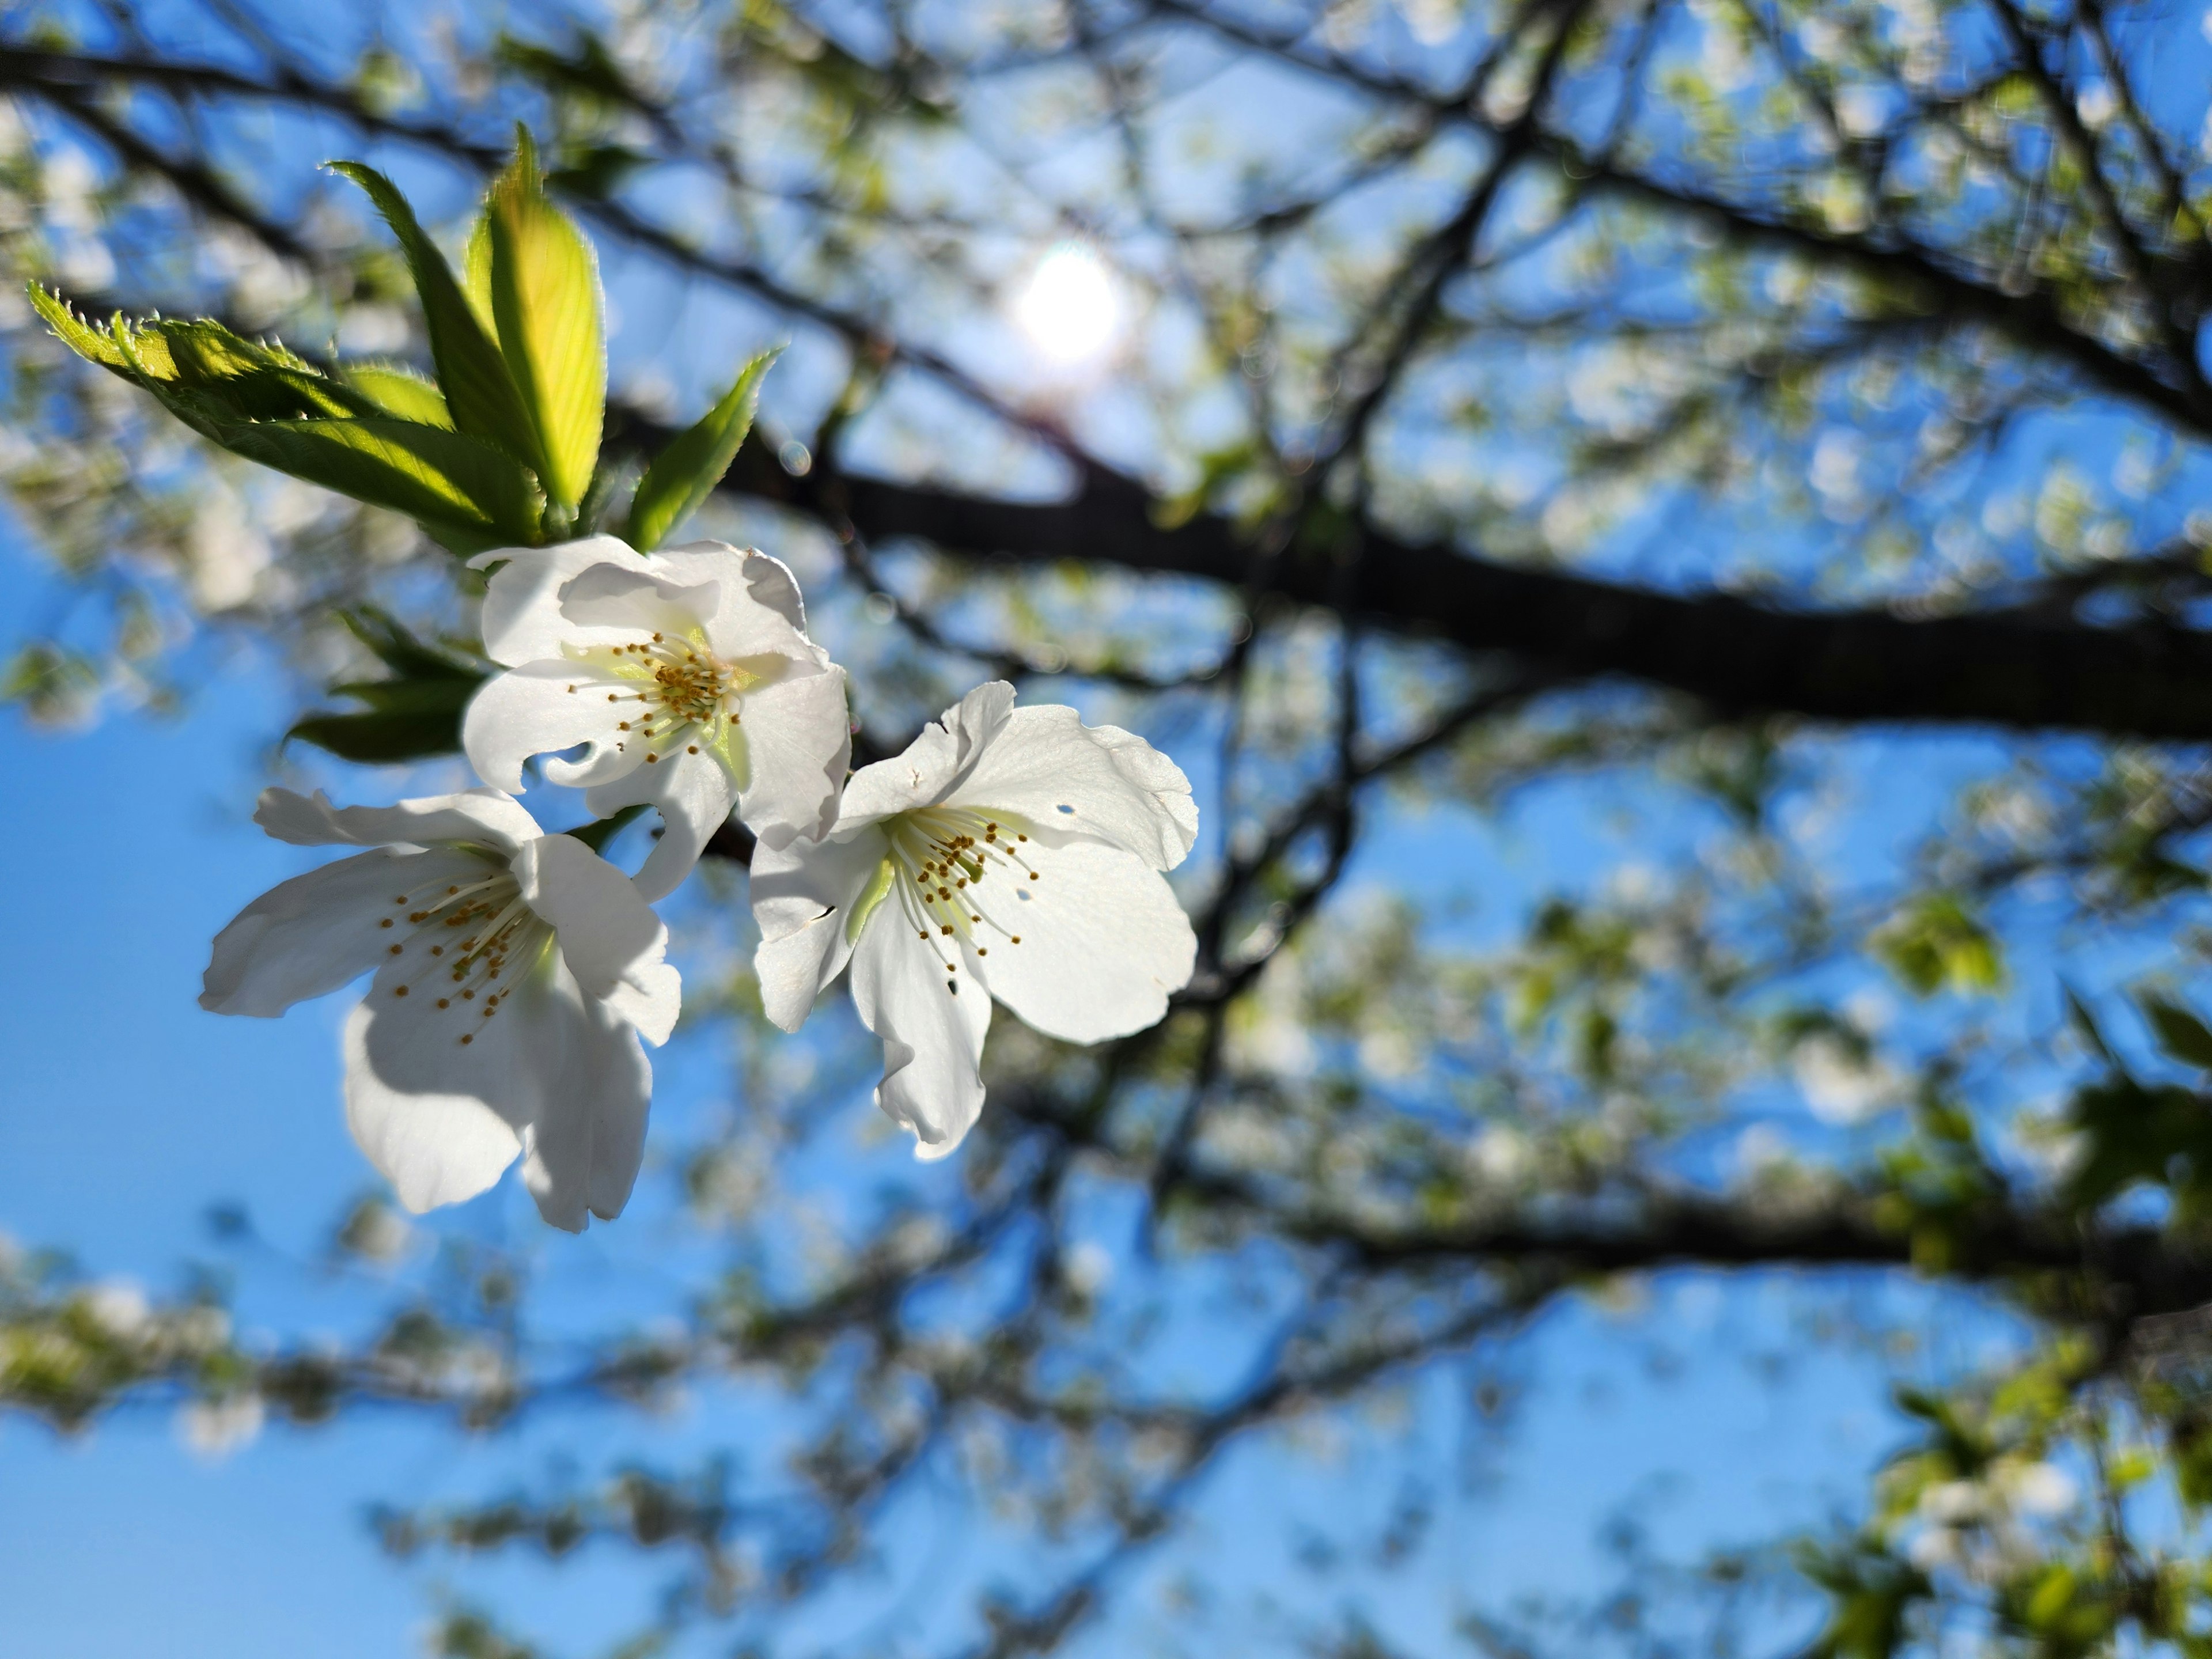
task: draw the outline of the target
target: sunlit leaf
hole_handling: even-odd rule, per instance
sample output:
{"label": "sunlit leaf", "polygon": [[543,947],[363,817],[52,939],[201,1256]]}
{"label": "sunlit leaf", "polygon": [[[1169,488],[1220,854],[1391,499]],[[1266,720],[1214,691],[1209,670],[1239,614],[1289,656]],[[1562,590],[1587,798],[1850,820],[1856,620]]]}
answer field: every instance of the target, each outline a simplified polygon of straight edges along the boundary
{"label": "sunlit leaf", "polygon": [[574,509],[591,480],[602,435],[606,374],[602,320],[603,303],[595,253],[574,224],[545,196],[533,149],[523,133],[512,166],[494,183],[486,204],[489,292],[499,343],[532,426],[548,498],[563,508]]}
{"label": "sunlit leaf", "polygon": [[526,463],[537,463],[536,431],[499,347],[483,326],[439,249],[421,227],[407,201],[385,175],[361,163],[340,161],[330,166],[366,191],[398,240],[420,295],[439,384],[457,430],[498,446]]}
{"label": "sunlit leaf", "polygon": [[102,328],[87,325],[58,296],[33,288],[33,303],[61,339],[81,355],[150,392],[180,417],[205,433],[210,419],[234,420],[346,418],[378,412],[371,399],[332,380],[277,343],[247,341],[214,320],[155,319],[136,323],[118,314]]}
{"label": "sunlit leaf", "polygon": [[733,460],[752,423],[762,380],[780,354],[781,347],[757,356],[745,365],[732,387],[702,419],[678,436],[651,463],[639,484],[629,514],[629,539],[634,546],[648,550],[661,544],[672,530],[708,496]]}
{"label": "sunlit leaf", "polygon": [[543,501],[531,473],[511,457],[462,433],[389,418],[346,421],[265,422],[223,428],[219,440],[238,454],[362,501],[405,514],[445,540],[448,532],[485,546],[533,541]]}
{"label": "sunlit leaf", "polygon": [[347,383],[386,414],[421,424],[452,429],[453,422],[443,396],[434,383],[408,370],[388,365],[348,365],[343,371]]}

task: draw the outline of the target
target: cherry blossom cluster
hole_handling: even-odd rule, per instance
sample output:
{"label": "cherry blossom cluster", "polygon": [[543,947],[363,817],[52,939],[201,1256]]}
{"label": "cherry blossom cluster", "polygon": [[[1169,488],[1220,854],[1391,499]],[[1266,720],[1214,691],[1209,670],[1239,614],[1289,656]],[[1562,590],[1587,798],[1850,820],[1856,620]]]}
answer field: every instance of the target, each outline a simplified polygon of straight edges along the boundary
{"label": "cherry blossom cluster", "polygon": [[[1137,736],[1057,706],[1018,708],[1008,684],[979,685],[897,756],[851,773],[847,675],[808,635],[799,585],[776,559],[708,541],[647,554],[607,536],[482,554],[483,648],[500,668],[467,707],[462,744],[483,787],[376,809],[268,789],[255,819],[279,841],[367,848],[280,884],[250,904],[216,938],[201,1003],[213,1012],[269,1017],[374,973],[344,1030],[345,1108],[354,1139],[409,1208],[421,1211],[483,1193],[514,1162],[546,1221],[571,1231],[622,1212],[641,1166],[653,1076],[643,1045],[664,1043],[678,1019],[682,988],[654,903],[674,891],[732,814],[754,836],[750,893],[761,940],[755,963],[768,1017],[793,1031],[848,966],[854,1008],[884,1048],[876,1103],[933,1159],[957,1147],[983,1107],[982,1053],[994,999],[1045,1036],[1091,1043],[1152,1025],[1193,973],[1196,939],[1164,877],[1193,847],[1198,813],[1182,770]],[[578,789],[596,821],[650,806],[661,832],[635,878],[601,857],[590,834],[546,833],[516,796],[533,765],[549,784]]]}

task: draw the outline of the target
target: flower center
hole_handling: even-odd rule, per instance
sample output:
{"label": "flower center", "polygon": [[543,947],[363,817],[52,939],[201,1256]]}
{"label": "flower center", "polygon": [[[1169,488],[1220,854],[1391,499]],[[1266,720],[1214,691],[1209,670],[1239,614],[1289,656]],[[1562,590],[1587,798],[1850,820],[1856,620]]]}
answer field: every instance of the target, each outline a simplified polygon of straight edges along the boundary
{"label": "flower center", "polygon": [[516,982],[538,961],[553,937],[553,929],[521,900],[515,878],[503,867],[476,881],[428,880],[398,894],[392,902],[396,914],[381,921],[381,929],[410,928],[404,937],[387,948],[391,957],[415,959],[412,976],[391,986],[388,994],[399,1000],[418,995],[432,998],[436,1011],[452,1020],[459,1045],[470,1046],[481,1023],[494,1017]]}
{"label": "flower center", "polygon": [[1022,943],[1016,907],[1028,901],[1028,884],[1042,880],[1024,820],[1012,814],[968,808],[932,807],[897,815],[883,826],[891,850],[850,924],[854,933],[877,905],[895,890],[902,918],[932,949],[948,972],[947,989],[957,995],[959,947],[943,943],[951,938],[972,945],[979,957],[988,956],[992,936],[1015,946]]}
{"label": "flower center", "polygon": [[[617,750],[625,752],[632,742],[645,745],[647,763],[656,763],[682,744],[689,752],[724,750],[741,720],[741,699],[745,690],[760,682],[762,675],[714,654],[701,632],[696,630],[675,640],[659,633],[620,645],[563,648],[565,656],[592,669],[626,689],[605,690],[608,702],[641,705],[632,719],[617,721]],[[590,695],[596,689],[587,681],[568,685],[570,694]]]}

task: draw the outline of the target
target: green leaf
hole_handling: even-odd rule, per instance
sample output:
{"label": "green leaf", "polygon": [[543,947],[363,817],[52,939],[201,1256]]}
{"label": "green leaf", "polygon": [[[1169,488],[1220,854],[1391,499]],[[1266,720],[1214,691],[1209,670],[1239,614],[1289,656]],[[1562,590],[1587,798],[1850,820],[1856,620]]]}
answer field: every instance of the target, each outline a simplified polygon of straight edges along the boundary
{"label": "green leaf", "polygon": [[2093,1208],[2141,1182],[2167,1188],[2175,1197],[2178,1212],[2199,1214],[2212,1199],[2212,1111],[2191,1091],[2170,1085],[2147,1088],[2123,1077],[2087,1085],[2075,1093],[2069,1116],[2070,1126],[2082,1135],[2086,1149],[2066,1182],[2064,1202],[2076,1211]]}
{"label": "green leaf", "polygon": [[405,626],[378,606],[363,605],[340,612],[340,620],[351,634],[398,678],[420,679],[457,679],[476,685],[485,675],[478,661],[418,639]]}
{"label": "green leaf", "polygon": [[536,453],[549,499],[573,512],[590,483],[599,447],[604,418],[606,368],[602,323],[603,301],[595,253],[576,227],[545,195],[527,131],[520,131],[515,160],[492,185],[487,202],[489,292],[500,347],[533,427]]}
{"label": "green leaf", "polygon": [[568,197],[599,201],[608,200],[635,172],[651,164],[653,158],[647,153],[620,145],[581,146],[565,153],[561,165],[547,172],[547,183]]}
{"label": "green leaf", "polygon": [[34,283],[27,286],[27,296],[35,309],[61,340],[81,356],[127,375],[131,368],[120,349],[108,334],[86,323],[60,295]]}
{"label": "green leaf", "polygon": [[610,817],[564,832],[574,839],[581,842],[593,851],[603,854],[606,844],[615,834],[632,822],[646,810],[644,804],[637,804],[622,808]]}
{"label": "green leaf", "polygon": [[0,670],[0,703],[19,705],[33,723],[59,726],[73,723],[91,712],[101,687],[100,665],[87,655],[52,641],[38,641],[22,647]]}
{"label": "green leaf", "polygon": [[314,367],[276,343],[247,341],[212,319],[167,319],[156,317],[137,327],[137,344],[143,359],[146,354],[146,336],[158,336],[167,348],[173,377],[183,384],[198,384],[272,374],[289,374],[301,381],[318,382],[328,391],[318,390],[311,395],[332,398],[330,413],[349,413],[351,405]]}
{"label": "green leaf", "polygon": [[444,539],[447,531],[486,547],[534,541],[544,503],[532,475],[511,456],[462,433],[405,421],[383,419],[270,422],[220,425],[217,441],[241,456],[355,498],[404,514]]}
{"label": "green leaf", "polygon": [[2172,1058],[2198,1069],[2212,1069],[2212,1030],[2192,1012],[2156,997],[2147,995],[2141,999],[2141,1006],[2162,1050]]}
{"label": "green leaf", "polygon": [[313,712],[295,724],[287,736],[307,742],[345,759],[370,763],[401,762],[459,751],[463,712],[485,677],[482,666],[419,640],[388,614],[367,606],[341,615],[345,625],[392,672],[391,678],[333,684],[330,692],[368,705],[363,713]]}
{"label": "green leaf", "polygon": [[1869,943],[1899,979],[1918,994],[1927,997],[1946,988],[1963,993],[1994,990],[2004,981],[2004,964],[1998,941],[1954,894],[1939,893],[1924,896],[1878,931]]}
{"label": "green leaf", "polygon": [[576,510],[573,533],[580,538],[596,533],[616,495],[632,471],[626,458],[608,456],[603,453],[592,481]]}
{"label": "green leaf", "polygon": [[461,720],[467,699],[465,696],[447,708],[351,714],[314,713],[302,718],[291,727],[287,737],[307,742],[343,759],[364,763],[397,763],[459,751]]}
{"label": "green leaf", "polygon": [[2072,987],[2061,981],[2061,988],[2069,1022],[2091,1053],[2109,1066],[2118,1067],[2119,1062],[2097,1024],[2091,1010]]}
{"label": "green leaf", "polygon": [[386,176],[363,164],[341,161],[328,165],[366,191],[399,241],[421,298],[438,380],[457,430],[494,444],[533,466],[540,459],[535,445],[536,430],[502,355],[461,289],[441,252],[421,227],[406,200]]}
{"label": "green leaf", "polygon": [[634,497],[629,515],[628,540],[640,550],[649,551],[659,545],[672,530],[708,496],[734,459],[752,424],[761,381],[781,352],[780,347],[756,356],[746,364],[729,392],[696,423],[673,440],[647,469]]}
{"label": "green leaf", "polygon": [[383,413],[420,424],[453,430],[453,422],[443,396],[434,383],[406,369],[387,364],[347,365],[343,371],[349,386],[368,398]]}
{"label": "green leaf", "polygon": [[564,93],[595,102],[604,108],[623,107],[643,111],[649,107],[630,85],[603,41],[589,31],[580,31],[575,54],[568,57],[502,31],[492,46],[495,61],[518,70],[550,91]]}
{"label": "green leaf", "polygon": [[213,320],[153,319],[137,325],[118,313],[102,330],[86,324],[58,297],[33,288],[32,302],[70,349],[154,394],[180,417],[206,433],[209,420],[345,418],[378,412],[373,402],[345,386],[332,380],[279,344],[246,341]]}
{"label": "green leaf", "polygon": [[478,215],[465,248],[463,277],[465,295],[487,336],[496,340],[497,329],[491,295],[491,234],[489,212]]}

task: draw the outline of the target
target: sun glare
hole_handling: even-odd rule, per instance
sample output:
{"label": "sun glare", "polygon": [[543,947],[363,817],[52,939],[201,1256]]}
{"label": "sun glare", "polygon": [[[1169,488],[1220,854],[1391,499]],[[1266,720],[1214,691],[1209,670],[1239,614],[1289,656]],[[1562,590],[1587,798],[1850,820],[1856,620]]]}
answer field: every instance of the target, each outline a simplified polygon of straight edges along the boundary
{"label": "sun glare", "polygon": [[1115,287],[1104,263],[1090,249],[1077,243],[1064,243],[1053,248],[1040,262],[1014,307],[1017,321],[1046,356],[1062,364],[1075,364],[1096,358],[1111,344],[1120,327],[1120,306]]}

